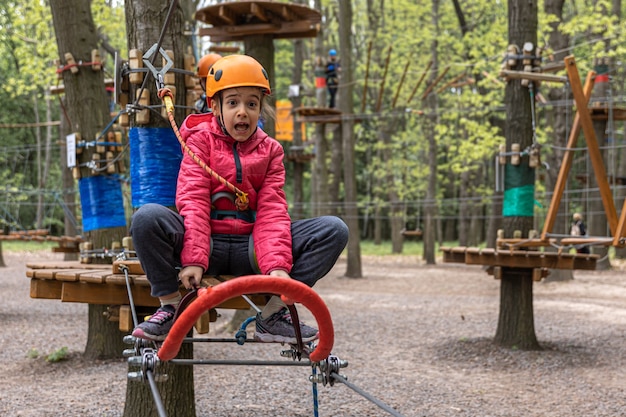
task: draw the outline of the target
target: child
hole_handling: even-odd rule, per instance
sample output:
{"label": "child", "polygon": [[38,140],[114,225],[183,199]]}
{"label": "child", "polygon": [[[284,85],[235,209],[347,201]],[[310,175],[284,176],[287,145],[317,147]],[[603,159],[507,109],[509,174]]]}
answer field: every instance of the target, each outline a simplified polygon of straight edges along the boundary
{"label": "child", "polygon": [[[254,59],[245,55],[231,55],[218,60],[210,70],[207,79],[207,96],[211,98],[213,113],[189,115],[181,127],[181,134],[192,151],[229,182],[248,194],[249,207],[243,211],[237,209],[235,196],[228,187],[208,174],[188,154],[184,155],[178,177],[176,204],[179,213],[157,204],[145,204],[132,216],[131,233],[138,257],[151,285],[151,294],[160,299],[161,306],[151,318],[137,326],[132,334],[137,337],[160,341],[164,340],[171,327],[175,310],[181,298],[178,278],[188,290],[198,285],[204,273],[240,276],[254,274],[278,276],[297,280],[311,286],[331,270],[348,241],[348,228],[338,217],[327,216],[290,222],[283,185],[285,181],[284,152],[280,144],[257,127],[265,96],[270,94],[269,80],[263,67]],[[265,342],[297,343],[294,327],[287,308],[278,296],[272,296],[257,317],[255,339]],[[316,328],[300,324],[302,342],[314,341],[319,336]]]}
{"label": "child", "polygon": [[[587,235],[586,226],[583,220],[582,214],[578,213],[573,213],[573,220],[570,232],[571,236],[583,237]],[[587,245],[581,244],[583,245],[575,245],[576,251],[577,253],[586,254],[590,254],[590,249]]]}
{"label": "child", "polygon": [[209,69],[215,62],[221,58],[221,55],[215,53],[211,53],[204,56],[199,60],[197,65],[196,76],[198,77],[200,86],[203,92],[196,102],[194,107],[197,113],[206,113],[211,111],[209,104],[210,104],[205,93],[206,89],[206,78],[208,74]]}
{"label": "child", "polygon": [[326,83],[329,94],[329,108],[334,108],[336,104],[336,100],[335,99],[337,92],[339,84],[339,78],[340,66],[339,61],[337,57],[337,51],[334,49],[330,49],[329,54],[328,61],[326,65]]}

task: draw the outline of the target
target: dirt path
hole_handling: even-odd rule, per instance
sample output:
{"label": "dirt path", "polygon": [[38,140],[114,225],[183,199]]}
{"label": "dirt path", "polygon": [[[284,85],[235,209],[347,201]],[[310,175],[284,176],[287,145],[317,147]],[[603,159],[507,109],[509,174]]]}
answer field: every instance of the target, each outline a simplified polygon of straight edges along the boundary
{"label": "dirt path", "polygon": [[[534,296],[535,329],[544,351],[526,352],[496,348],[491,342],[496,328],[499,304],[499,284],[480,268],[454,264],[427,266],[410,256],[364,257],[364,279],[344,279],[345,264],[343,260],[316,287],[333,314],[336,341],[333,353],[350,364],[342,372],[353,383],[406,416],[626,416],[626,275],[621,269],[608,272],[576,272],[574,281],[535,284]],[[59,259],[56,254],[38,253],[4,253],[8,267],[0,269],[0,321],[1,325],[0,374],[0,416],[40,417],[45,416],[122,416],[124,405],[127,367],[124,360],[97,362],[83,360],[81,355],[87,340],[87,306],[50,300],[30,299],[24,264],[29,260],[47,258]],[[313,416],[308,368],[208,366],[195,368],[197,416]],[[390,415],[339,383],[332,387],[319,386],[320,416],[383,416]],[[228,344],[213,344],[196,347],[196,358],[279,359],[280,345],[239,346]],[[65,346],[69,349],[68,361],[48,363],[42,357]],[[213,335],[230,337],[219,333],[231,313],[227,310],[214,326]],[[311,318],[307,311],[301,311],[301,316]],[[39,358],[28,357],[37,350]]]}

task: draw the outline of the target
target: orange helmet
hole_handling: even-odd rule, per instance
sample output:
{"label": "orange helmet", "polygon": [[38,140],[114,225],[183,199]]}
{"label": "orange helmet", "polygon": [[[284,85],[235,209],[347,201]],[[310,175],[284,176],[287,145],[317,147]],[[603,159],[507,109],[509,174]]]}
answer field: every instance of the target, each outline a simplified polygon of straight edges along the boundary
{"label": "orange helmet", "polygon": [[260,87],[267,96],[271,93],[268,74],[259,62],[250,56],[244,55],[229,55],[216,62],[210,69],[207,77],[206,90],[206,96],[210,98],[220,91],[230,88],[239,87]]}
{"label": "orange helmet", "polygon": [[196,75],[200,78],[206,78],[210,67],[218,60],[222,58],[222,56],[215,53],[211,53],[204,56],[198,61]]}

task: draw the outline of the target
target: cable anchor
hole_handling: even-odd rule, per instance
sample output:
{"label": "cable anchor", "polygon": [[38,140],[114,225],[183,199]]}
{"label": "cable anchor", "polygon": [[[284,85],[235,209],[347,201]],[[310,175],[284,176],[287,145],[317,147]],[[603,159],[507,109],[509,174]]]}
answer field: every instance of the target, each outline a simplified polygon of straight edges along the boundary
{"label": "cable anchor", "polygon": [[151,348],[144,348],[141,356],[133,356],[128,358],[128,364],[133,365],[140,366],[140,370],[138,371],[128,373],[128,379],[132,381],[141,381],[145,382],[148,381],[148,373],[155,375],[155,381],[160,382],[166,381],[169,375],[165,374],[157,375],[156,370],[160,362],[155,350]]}
{"label": "cable anchor", "polygon": [[[320,361],[318,365],[320,372],[310,376],[309,378],[310,382],[315,383],[322,383],[325,387],[328,383],[331,386],[333,386],[335,382],[335,378],[333,374],[339,375],[340,368],[346,368],[348,365],[348,361],[341,360],[337,356],[333,355],[329,355],[327,359]],[[342,375],[343,378],[347,380],[348,378]]]}

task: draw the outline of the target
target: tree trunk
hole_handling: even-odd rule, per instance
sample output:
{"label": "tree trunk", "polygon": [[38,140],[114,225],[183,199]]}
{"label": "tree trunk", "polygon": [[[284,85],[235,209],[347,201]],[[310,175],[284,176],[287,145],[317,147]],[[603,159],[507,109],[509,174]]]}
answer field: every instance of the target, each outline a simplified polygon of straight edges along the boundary
{"label": "tree trunk", "polygon": [[459,213],[458,217],[459,219],[458,234],[459,246],[467,246],[471,244],[470,237],[470,214],[469,205],[470,207],[469,198],[469,178],[470,174],[469,171],[464,171],[460,177],[459,204]]}
{"label": "tree trunk", "polygon": [[[437,98],[435,94],[431,93],[425,100],[425,106],[428,110],[428,114],[425,116],[423,129],[428,145],[428,155],[429,173],[427,181],[427,185],[426,198],[424,204],[424,226],[423,243],[424,259],[428,265],[432,265],[436,264],[436,253],[435,253],[437,234],[437,205],[436,198],[437,176],[437,144],[435,128],[437,121]],[[433,84],[438,75],[438,42],[436,37],[433,37],[431,48],[431,58],[433,71],[429,74],[429,84]],[[432,24],[434,33],[438,33],[439,5],[439,0],[432,0]]]}
{"label": "tree trunk", "polygon": [[[500,310],[496,335],[494,341],[497,345],[525,349],[540,349],[534,330],[532,295],[533,284],[531,268],[503,268],[500,291],[501,295]],[[529,158],[524,156],[519,165],[507,164],[505,170],[505,189],[503,207],[503,223],[505,236],[512,237],[514,231],[519,230],[525,237],[533,226],[534,189],[535,173],[534,168],[529,168]],[[522,85],[521,80],[510,80],[506,86],[505,95],[506,114],[508,123],[506,132],[507,148],[510,152],[512,143],[519,143],[522,150],[530,147],[533,143],[531,100],[528,88]],[[509,44],[521,45],[529,41],[534,47],[537,43],[537,3],[521,0],[509,0]],[[518,59],[517,69],[522,70],[522,61]]]}
{"label": "tree trunk", "polygon": [[374,241],[375,245],[381,245],[383,240],[382,233],[382,210],[381,206],[378,202],[375,206],[374,215]]}
{"label": "tree trunk", "polygon": [[123,342],[123,337],[127,334],[119,330],[119,322],[108,320],[113,314],[119,317],[119,313],[110,310],[110,306],[89,304],[88,313],[89,323],[87,341],[84,356],[88,359],[96,359],[119,358],[124,349],[128,347]]}
{"label": "tree trunk", "polygon": [[346,276],[352,278],[362,278],[362,271],[360,247],[360,233],[357,201],[357,188],[355,171],[354,146],[354,120],[350,116],[353,112],[353,83],[351,30],[352,26],[352,12],[351,1],[340,1],[339,6],[340,25],[339,26],[340,50],[342,61],[342,78],[339,88],[339,107],[343,114],[341,128],[343,143],[343,155],[345,202],[345,220],[349,230],[348,254]]}
{"label": "tree trunk", "polygon": [[[166,415],[173,417],[196,417],[194,393],[194,382],[193,366],[174,365],[167,362],[158,364],[156,375],[160,376],[167,375],[167,379],[162,382],[157,382],[156,387],[162,400]],[[159,417],[153,394],[147,381],[139,381],[127,380],[126,400],[123,417]],[[183,359],[193,359],[193,343],[183,343],[176,358]],[[129,372],[140,372],[139,366],[129,365]]]}
{"label": "tree trunk", "polygon": [[480,203],[480,196],[475,192],[482,186],[483,170],[482,166],[480,166],[471,172],[471,178],[469,183],[469,187],[471,191],[470,196],[472,200],[470,204],[470,218],[468,242],[469,242],[470,246],[476,246],[483,242],[485,237],[484,234],[484,223],[485,211],[482,203]]}
{"label": "tree trunk", "polygon": [[[74,180],[71,171],[67,165],[67,148],[63,139],[71,132],[67,118],[61,117],[59,130],[60,134],[59,141],[61,144],[60,164],[62,172],[62,181],[63,189],[62,202],[64,205],[64,234],[67,236],[76,236],[78,233],[77,228],[76,197]],[[63,259],[67,261],[74,260],[78,260],[78,254],[74,252],[66,252]],[[64,101],[63,96],[60,100]]]}
{"label": "tree trunk", "polygon": [[[178,4],[169,17],[171,2],[164,0],[125,0],[125,7],[127,34],[129,49],[138,49],[144,54],[161,40],[161,47],[164,51],[173,50],[173,68],[184,68],[184,57],[188,41],[184,34],[185,30],[184,7]],[[164,364],[159,372],[168,374],[168,379],[158,384],[159,392],[163,400],[163,405],[168,415],[174,416],[195,417],[195,401],[193,367]],[[147,382],[128,381],[124,417],[145,416],[158,416],[153,397]],[[187,111],[183,107],[186,98],[185,77],[181,74],[176,74],[175,79],[176,92],[175,97],[175,120],[182,121]],[[143,85],[149,91],[150,105],[162,104],[157,92],[154,76],[146,74],[149,78]],[[170,128],[169,121],[152,111],[149,120],[142,128]],[[183,344],[179,357],[184,358],[193,358],[193,344]],[[162,54],[157,50],[155,59],[151,60],[157,69],[162,67]],[[130,98],[134,98],[142,85],[131,85]],[[131,129],[138,125],[136,118],[131,118]],[[129,365],[129,371],[136,371],[133,365]],[[161,38],[164,27],[166,31]]]}
{"label": "tree trunk", "polygon": [[[84,140],[92,141],[110,121],[109,104],[104,85],[104,75],[102,71],[93,71],[90,67],[79,67],[75,75],[70,69],[62,72],[65,89],[65,97],[70,129],[81,134]],[[68,52],[75,62],[91,62],[91,51],[98,48],[98,38],[96,29],[92,18],[89,1],[79,0],[51,0],[50,3],[61,62],[68,63]],[[115,240],[121,241],[121,237],[126,236],[126,227],[102,228],[93,230],[85,236],[92,239],[94,248],[111,247],[111,243]],[[94,338],[88,340],[85,352],[86,357],[101,357],[101,352],[112,352],[118,348],[120,340],[98,338],[98,345],[88,342]],[[104,316],[89,315],[89,329],[107,326],[102,322],[106,320]],[[94,153],[94,147],[88,147],[81,153],[79,162],[91,161]],[[93,175],[91,168],[84,166],[80,170],[81,178],[87,178]],[[115,354],[108,357],[121,357],[121,350],[117,350]],[[81,202],[89,201],[90,196],[81,196]],[[81,22],[81,24],[66,24],[69,22]],[[118,207],[119,211],[124,207]]]}
{"label": "tree trunk", "polygon": [[329,195],[328,188],[329,184],[328,179],[328,170],[326,160],[328,149],[328,143],[325,136],[326,125],[322,123],[315,123],[315,140],[316,152],[315,156],[313,181],[314,185],[312,194],[313,212],[316,217],[327,213],[329,202]]}
{"label": "tree trunk", "polygon": [[[329,193],[327,192],[328,182],[328,168],[326,161],[328,146],[326,135],[326,123],[315,123],[314,128],[315,157],[312,170],[311,189],[312,216],[319,216],[324,214],[329,201]],[[325,68],[323,58],[324,54],[323,35],[323,27],[321,25],[314,42],[314,50],[316,58],[314,63],[315,67],[316,76],[324,74]],[[321,108],[326,106],[326,86],[316,87],[316,106]],[[314,7],[318,12],[322,10],[321,0],[315,0]]]}
{"label": "tree trunk", "polygon": [[[555,144],[551,153],[547,155],[541,155],[549,167],[546,171],[546,190],[554,190],[562,162],[567,141],[567,134],[569,126],[567,126],[569,109],[565,106],[554,105],[546,110],[547,114],[547,125],[553,127],[553,135],[550,141]],[[554,62],[562,62],[569,52],[569,37],[557,29],[562,17],[564,0],[548,0],[543,3],[545,13],[556,16],[559,20],[550,25],[549,43],[554,50]],[[555,222],[552,232],[556,234],[568,234],[570,221],[568,214],[570,208],[562,201],[556,216],[560,221]],[[561,103],[572,98],[562,86],[554,86],[548,85],[547,96],[550,103]],[[564,269],[552,269],[545,281],[564,281],[573,279],[573,271]],[[544,249],[549,252],[555,252],[559,249],[549,246]]]}
{"label": "tree trunk", "polygon": [[[245,53],[253,57],[261,63],[268,75],[271,87],[276,86],[274,64],[275,53],[272,34],[265,35],[245,36],[244,43]],[[267,120],[263,129],[270,137],[275,137],[275,124],[273,120]],[[266,104],[275,107],[273,95],[266,97]]]}
{"label": "tree trunk", "polygon": [[[37,178],[37,185],[41,191],[44,189],[42,185],[43,177],[42,169],[41,142],[41,130],[38,126],[35,130],[36,142],[37,149],[36,152],[36,158],[37,168],[36,172]],[[42,229],[44,210],[44,203],[43,194],[40,190],[38,194],[36,215],[35,222],[35,229]],[[33,92],[33,107],[36,124],[41,122],[39,112],[39,108],[37,96],[37,92]]]}
{"label": "tree trunk", "polygon": [[323,210],[326,214],[335,215],[340,215],[340,206],[339,208],[341,181],[345,174],[344,165],[347,162],[342,158],[345,151],[342,137],[343,133],[341,124],[338,125],[334,124],[330,125],[332,129],[331,155],[330,166],[330,173],[328,193],[329,199],[327,207]]}
{"label": "tree trunk", "polygon": [[540,348],[535,336],[533,310],[533,281],[528,275],[532,276],[532,269],[510,268],[503,268],[502,275],[500,297],[500,312],[499,321],[495,337],[496,345],[524,350],[536,350]]}
{"label": "tree trunk", "polygon": [[379,135],[383,136],[379,140],[384,144],[383,153],[383,166],[385,166],[387,174],[385,180],[386,181],[385,188],[388,191],[386,196],[388,200],[390,209],[391,240],[392,246],[392,253],[397,254],[402,253],[403,245],[403,236],[401,232],[404,227],[404,206],[401,202],[395,184],[395,169],[393,169],[393,153],[391,137],[393,124],[398,120],[392,118],[382,122]]}
{"label": "tree trunk", "polygon": [[[294,162],[294,206],[292,210],[292,218],[295,220],[304,218],[303,207],[303,181],[305,162],[301,161],[296,158]],[[303,41],[300,39],[296,39],[293,44],[294,48],[294,66],[293,75],[291,81],[292,85],[302,85],[302,71],[304,51]],[[299,153],[303,145],[301,131],[302,123],[294,120],[293,127],[293,138],[292,145],[297,148]],[[292,110],[294,110],[301,106],[302,99],[299,94],[291,98]]]}

